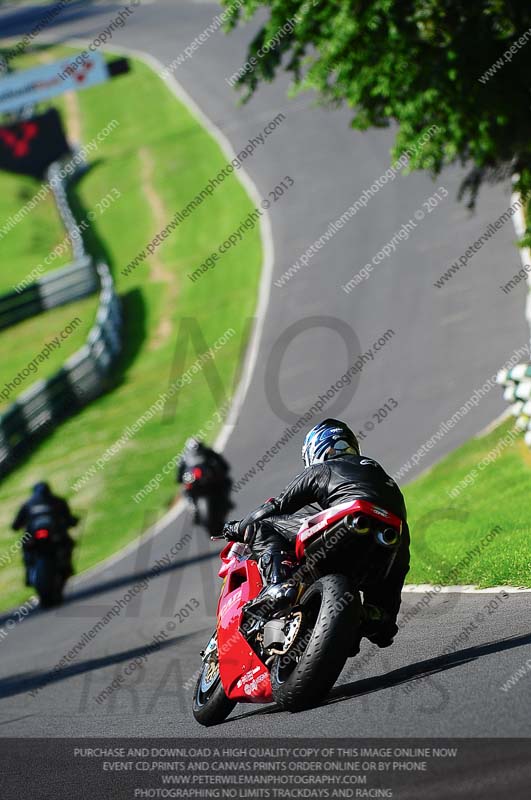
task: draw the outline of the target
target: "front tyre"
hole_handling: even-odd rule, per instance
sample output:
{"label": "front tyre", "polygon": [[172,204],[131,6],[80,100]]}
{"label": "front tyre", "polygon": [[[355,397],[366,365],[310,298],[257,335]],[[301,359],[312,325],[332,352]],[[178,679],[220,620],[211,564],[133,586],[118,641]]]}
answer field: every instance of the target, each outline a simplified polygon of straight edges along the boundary
{"label": "front tyre", "polygon": [[224,721],[237,704],[226,696],[220,677],[217,651],[214,650],[203,663],[194,691],[192,706],[193,714],[196,721],[205,726],[210,726],[218,724]]}
{"label": "front tyre", "polygon": [[273,696],[276,702],[285,710],[298,711],[316,704],[327,695],[339,676],[349,655],[352,641],[360,622],[361,614],[361,604],[358,591],[352,589],[349,581],[345,576],[337,574],[322,577],[309,587],[300,601],[301,623],[296,637],[286,653],[276,656],[272,664],[270,673]]}

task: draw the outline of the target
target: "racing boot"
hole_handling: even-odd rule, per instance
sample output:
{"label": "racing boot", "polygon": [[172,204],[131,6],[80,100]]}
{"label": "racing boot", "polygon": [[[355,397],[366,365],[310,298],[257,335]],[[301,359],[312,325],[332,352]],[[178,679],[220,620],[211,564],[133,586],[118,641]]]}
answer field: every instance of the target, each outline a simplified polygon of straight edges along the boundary
{"label": "racing boot", "polygon": [[385,610],[370,604],[363,604],[363,611],[362,635],[374,644],[381,648],[386,648],[393,644],[394,637],[398,631],[398,627]]}
{"label": "racing boot", "polygon": [[362,613],[361,624],[356,632],[350,653],[350,657],[356,656],[360,651],[361,642],[362,638],[367,638],[371,643],[376,645],[380,648],[385,648],[392,645],[398,629],[397,625],[391,619],[390,615],[384,610],[370,604],[364,604],[362,608]]}
{"label": "racing boot", "polygon": [[297,597],[297,587],[295,581],[291,578],[295,565],[291,559],[290,554],[284,551],[274,549],[266,552],[261,556],[258,563],[263,576],[267,582],[257,597],[245,604],[243,612],[249,612],[250,616],[259,617],[265,619],[287,608]]}

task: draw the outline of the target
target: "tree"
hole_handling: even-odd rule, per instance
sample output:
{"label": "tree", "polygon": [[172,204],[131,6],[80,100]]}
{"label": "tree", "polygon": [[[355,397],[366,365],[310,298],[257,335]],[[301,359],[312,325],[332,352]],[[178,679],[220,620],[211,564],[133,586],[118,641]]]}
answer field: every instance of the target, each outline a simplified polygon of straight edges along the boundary
{"label": "tree", "polygon": [[517,189],[527,197],[531,188],[531,6],[528,0],[224,0],[229,30],[265,6],[270,15],[249,45],[247,59],[237,83],[247,100],[263,81],[272,81],[282,68],[292,73],[295,90],[315,89],[323,102],[333,105],[348,104],[353,110],[352,127],[362,130],[399,123],[392,155],[396,160],[430,130],[429,140],[410,159],[410,168],[428,170],[435,176],[447,165],[458,161],[470,169],[460,189],[472,207],[483,180],[498,181],[515,172],[519,175]]}

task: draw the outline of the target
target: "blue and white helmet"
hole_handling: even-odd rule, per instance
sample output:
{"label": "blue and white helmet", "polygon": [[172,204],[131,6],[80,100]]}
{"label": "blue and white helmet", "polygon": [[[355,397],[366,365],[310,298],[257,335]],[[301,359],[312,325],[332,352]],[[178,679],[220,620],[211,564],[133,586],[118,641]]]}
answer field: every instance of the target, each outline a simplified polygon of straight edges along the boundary
{"label": "blue and white helmet", "polygon": [[359,455],[359,445],[356,437],[349,427],[343,422],[333,419],[326,419],[310,430],[306,435],[302,449],[302,457],[305,468],[317,463],[322,463],[328,459],[345,455]]}

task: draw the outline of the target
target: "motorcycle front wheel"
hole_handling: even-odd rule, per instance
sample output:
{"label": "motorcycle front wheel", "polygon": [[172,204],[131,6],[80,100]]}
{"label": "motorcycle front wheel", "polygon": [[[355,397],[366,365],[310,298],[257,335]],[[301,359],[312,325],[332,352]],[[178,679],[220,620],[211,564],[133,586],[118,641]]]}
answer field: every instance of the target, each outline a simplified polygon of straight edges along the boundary
{"label": "motorcycle front wheel", "polygon": [[298,711],[316,704],[327,695],[339,676],[349,656],[353,638],[360,624],[361,614],[361,603],[359,592],[352,587],[348,579],[342,575],[336,574],[322,577],[310,586],[301,599],[299,609],[301,621],[297,635],[286,653],[276,656],[269,670],[274,700],[285,710]]}
{"label": "motorcycle front wheel", "polygon": [[210,726],[223,722],[237,704],[226,696],[220,677],[217,652],[213,651],[208,659],[204,661],[194,691],[192,706],[193,714],[196,721],[205,726]]}

